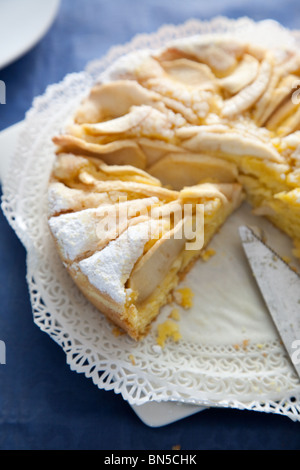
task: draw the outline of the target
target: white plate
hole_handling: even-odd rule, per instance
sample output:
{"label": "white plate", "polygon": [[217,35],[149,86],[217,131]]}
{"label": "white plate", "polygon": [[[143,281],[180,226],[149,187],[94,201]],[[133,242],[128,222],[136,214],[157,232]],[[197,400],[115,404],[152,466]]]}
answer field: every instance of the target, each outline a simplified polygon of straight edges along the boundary
{"label": "white plate", "polygon": [[59,8],[60,0],[49,0],[45,1],[37,0],[0,0],[0,19],[1,23],[0,32],[0,70],[26,53],[46,34],[53,22]]}
{"label": "white plate", "polygon": [[[151,427],[161,427],[195,414],[206,408],[201,406],[185,404],[173,402],[163,402],[159,403],[151,402],[140,406],[132,405],[133,410],[143,423]],[[0,132],[0,147],[1,151],[0,166],[0,185],[8,169],[10,157],[14,154],[19,135],[22,129],[23,123],[20,122]]]}

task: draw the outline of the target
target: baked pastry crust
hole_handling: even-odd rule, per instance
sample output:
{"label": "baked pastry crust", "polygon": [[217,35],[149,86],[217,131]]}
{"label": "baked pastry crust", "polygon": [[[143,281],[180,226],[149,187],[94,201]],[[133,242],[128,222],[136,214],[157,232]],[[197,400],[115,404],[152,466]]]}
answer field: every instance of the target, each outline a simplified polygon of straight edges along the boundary
{"label": "baked pastry crust", "polygon": [[[49,184],[49,226],[62,260],[78,287],[99,310],[136,340],[143,337],[181,278],[199,257],[216,232],[245,198],[253,207],[255,214],[265,216],[295,241],[295,254],[299,254],[300,226],[300,107],[295,93],[300,74],[300,55],[292,50],[267,50],[226,36],[206,35],[175,41],[159,51],[138,53],[122,59],[111,73],[109,80],[95,85],[60,135],[54,136],[53,140],[57,147],[57,156]],[[192,239],[187,236],[197,220],[199,206],[202,210],[203,243],[192,250],[186,246]],[[191,211],[187,216],[184,209],[188,204]]]}

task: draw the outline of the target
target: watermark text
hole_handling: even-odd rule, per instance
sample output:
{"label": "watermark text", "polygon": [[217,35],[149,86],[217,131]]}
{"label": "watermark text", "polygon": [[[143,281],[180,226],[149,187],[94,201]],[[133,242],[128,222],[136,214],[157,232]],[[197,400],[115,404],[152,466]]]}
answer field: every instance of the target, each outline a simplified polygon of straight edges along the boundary
{"label": "watermark text", "polygon": [[300,104],[300,80],[295,80],[295,81],[293,85],[292,89],[295,90],[292,94],[292,102],[295,106],[296,105]]}
{"label": "watermark text", "polygon": [[[199,250],[203,248],[204,242],[204,205],[188,203],[184,204],[174,201],[166,205],[148,204],[144,199],[144,206],[139,200],[135,201],[127,201],[122,197],[122,201],[112,206],[103,206],[97,209],[97,215],[98,221],[96,229],[97,236],[100,240],[108,238],[113,239],[127,233],[127,229],[143,222],[147,223],[148,230],[144,234],[145,241],[171,238],[175,240],[184,240],[186,250]],[[137,230],[136,235],[140,240],[141,232]],[[130,236],[134,236],[131,230]]]}
{"label": "watermark text", "polygon": [[300,340],[294,340],[292,344],[292,349],[295,350],[291,356],[291,357],[293,364],[298,365],[300,364]]}
{"label": "watermark text", "polygon": [[0,80],[0,104],[6,104],[6,85],[4,81],[2,80]]}
{"label": "watermark text", "polygon": [[6,363],[6,347],[5,342],[0,340],[0,365],[5,365]]}

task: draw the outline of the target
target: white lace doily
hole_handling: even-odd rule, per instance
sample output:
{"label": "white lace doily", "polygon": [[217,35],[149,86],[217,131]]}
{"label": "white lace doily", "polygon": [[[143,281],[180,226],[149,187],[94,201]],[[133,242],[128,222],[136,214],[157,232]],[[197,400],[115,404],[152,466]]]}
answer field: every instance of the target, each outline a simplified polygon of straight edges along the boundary
{"label": "white lace doily", "polygon": [[[235,20],[217,18],[207,22],[192,20],[180,26],[164,26],[156,33],[137,36],[128,44],[113,48],[104,58],[89,65],[86,71],[69,75],[60,83],[49,87],[43,96],[36,98],[26,117],[25,129],[21,136],[18,147],[3,185],[2,208],[8,220],[27,250],[27,278],[35,323],[64,349],[69,367],[93,380],[97,387],[119,393],[131,404],[142,404],[148,401],[171,401],[278,413],[300,421],[300,383],[284,351],[255,287],[250,280],[245,265],[241,262],[240,247],[233,235],[235,227],[245,218],[252,217],[246,207],[234,215],[213,242],[218,254],[205,264],[198,262],[185,281],[195,291],[194,307],[189,311],[181,312],[180,329],[183,338],[177,343],[169,341],[161,352],[156,349],[156,325],[168,315],[171,307],[166,307],[155,323],[148,337],[138,344],[125,335],[116,337],[113,333],[112,326],[81,294],[62,265],[49,232],[47,221],[47,185],[54,158],[54,147],[50,138],[59,132],[69,115],[74,111],[93,83],[105,70],[126,53],[142,49],[157,49],[170,40],[190,35],[214,32],[236,34],[242,39],[253,39],[268,46],[287,45],[294,47],[297,33],[291,33],[272,21],[256,23],[246,18]],[[263,225],[272,237],[272,228],[264,221],[255,222]],[[288,249],[288,242],[283,238],[281,248]]]}

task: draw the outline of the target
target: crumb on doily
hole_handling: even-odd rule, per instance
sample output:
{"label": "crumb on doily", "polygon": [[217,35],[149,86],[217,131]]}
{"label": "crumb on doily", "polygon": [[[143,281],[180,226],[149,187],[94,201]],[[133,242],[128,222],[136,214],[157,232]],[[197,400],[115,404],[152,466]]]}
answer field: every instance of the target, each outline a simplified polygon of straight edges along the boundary
{"label": "crumb on doily", "polygon": [[203,261],[207,261],[216,254],[216,251],[213,249],[209,249],[205,250],[205,251],[201,253],[201,258]]}
{"label": "crumb on doily", "polygon": [[249,345],[250,340],[248,339],[244,339],[241,344],[237,343],[233,344],[233,348],[238,351],[239,350],[242,348],[242,349],[246,350],[248,345]]}
{"label": "crumb on doily", "polygon": [[179,309],[174,308],[170,313],[168,317],[169,318],[174,319],[172,320],[179,321],[180,319],[180,314],[178,310]]}
{"label": "crumb on doily", "polygon": [[180,288],[176,290],[173,294],[174,301],[179,305],[185,309],[190,309],[193,305],[193,299],[194,295],[193,291],[189,288],[187,287],[183,287],[185,288]]}
{"label": "crumb on doily", "polygon": [[165,348],[165,343],[168,338],[172,339],[176,342],[177,342],[181,339],[181,335],[180,333],[178,324],[173,321],[169,319],[164,322],[158,325],[157,328],[157,343],[161,348]]}
{"label": "crumb on doily", "polygon": [[131,360],[132,365],[136,365],[136,363],[135,358],[133,354],[130,354],[129,356],[130,362]]}
{"label": "crumb on doily", "polygon": [[118,327],[114,327],[112,330],[113,335],[116,337],[120,336],[125,334],[125,332]]}

